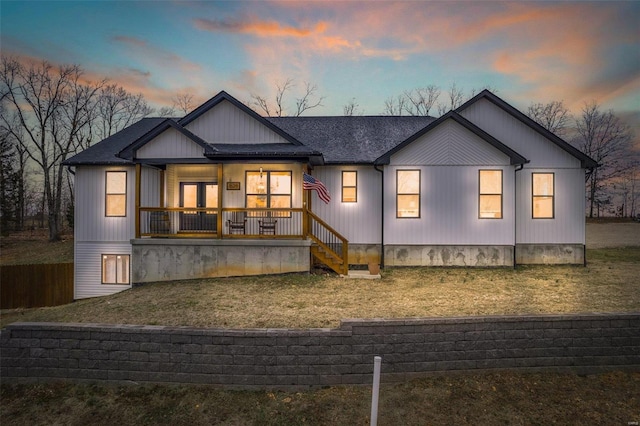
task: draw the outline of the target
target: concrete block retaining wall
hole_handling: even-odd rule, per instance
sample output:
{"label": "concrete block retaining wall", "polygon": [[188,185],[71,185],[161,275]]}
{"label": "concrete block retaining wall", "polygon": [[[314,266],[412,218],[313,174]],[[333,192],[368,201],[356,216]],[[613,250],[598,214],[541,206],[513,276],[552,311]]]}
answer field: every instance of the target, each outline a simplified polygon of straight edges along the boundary
{"label": "concrete block retaining wall", "polygon": [[610,369],[640,369],[640,313],[626,314],[605,314],[479,317],[380,320],[344,320],[339,329],[253,329],[241,330],[219,329],[196,329],[180,327],[37,323],[18,323],[10,325],[0,333],[0,375],[3,381],[31,381],[57,379],[209,384],[245,388],[279,388],[372,383],[373,356],[382,355],[382,380],[387,382],[417,377],[439,372],[526,368],[592,372]]}

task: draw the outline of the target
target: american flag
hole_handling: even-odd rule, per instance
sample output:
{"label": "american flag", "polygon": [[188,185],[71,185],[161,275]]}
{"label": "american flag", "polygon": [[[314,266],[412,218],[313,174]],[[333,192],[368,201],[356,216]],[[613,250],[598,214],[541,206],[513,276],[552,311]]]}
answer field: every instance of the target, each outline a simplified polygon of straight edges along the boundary
{"label": "american flag", "polygon": [[329,203],[331,198],[329,192],[325,186],[320,180],[316,179],[312,176],[305,173],[303,173],[303,190],[313,190],[317,191],[318,197],[325,203]]}

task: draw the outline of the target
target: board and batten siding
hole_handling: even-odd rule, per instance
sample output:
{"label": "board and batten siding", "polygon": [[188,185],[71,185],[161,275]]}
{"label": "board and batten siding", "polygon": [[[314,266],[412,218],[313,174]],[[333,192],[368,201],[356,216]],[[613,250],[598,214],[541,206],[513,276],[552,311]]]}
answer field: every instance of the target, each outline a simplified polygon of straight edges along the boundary
{"label": "board and batten siding", "polygon": [[461,115],[530,161],[524,168],[536,168],[543,167],[547,168],[564,167],[580,168],[580,161],[548,139],[486,99],[482,99],[461,111]]}
{"label": "board and batten siding", "polygon": [[[131,166],[77,166],[75,180],[75,202],[74,235],[75,241],[90,241],[99,242],[128,241],[135,236],[135,168]],[[126,217],[107,217],[105,213],[106,171],[127,171]]]}
{"label": "board and batten siding", "polygon": [[[410,245],[514,245],[515,237],[514,192],[515,185],[514,168],[510,166],[418,166],[405,165],[385,167],[385,196],[385,244]],[[488,169],[503,170],[503,219],[480,219],[478,210],[479,196],[479,169]],[[420,218],[396,218],[396,170],[420,170],[421,174]]]}
{"label": "board and batten siding", "polygon": [[[454,121],[449,120],[392,155],[390,165],[385,168],[384,192],[385,196],[385,244],[446,245],[513,245],[515,240],[515,228],[514,195],[515,183],[514,168],[506,155]],[[396,172],[403,169],[421,170],[420,218],[396,218]],[[502,219],[479,219],[479,173],[481,169],[503,170]]]}
{"label": "board and batten siding", "polygon": [[507,157],[501,152],[479,137],[452,120],[447,120],[425,135],[405,147],[393,155],[393,165],[502,165],[509,164]]}
{"label": "board and batten siding", "polygon": [[290,143],[274,131],[232,104],[228,101],[224,100],[186,126],[187,129],[208,142],[214,143],[235,144],[264,143]]}
{"label": "board and batten siding", "polygon": [[[525,169],[517,173],[517,182],[518,212],[517,243],[524,244],[586,244],[585,225],[585,195],[584,191],[585,173],[583,169]],[[555,206],[553,219],[532,219],[532,176],[533,172],[550,173],[555,173],[555,194],[554,198]]]}
{"label": "board and batten siding", "polygon": [[[346,238],[350,244],[381,244],[381,191],[380,186],[382,177],[380,172],[376,171],[372,166],[345,166],[325,166],[315,168],[312,174],[325,184],[331,195],[331,202],[327,204],[320,200],[315,192],[312,192],[312,211]],[[357,203],[345,203],[341,202],[342,178],[342,171],[357,171]]]}
{"label": "board and batten siding", "polygon": [[131,288],[131,285],[102,284],[102,255],[110,254],[113,255],[131,255],[132,250],[130,242],[85,242],[76,240],[74,247],[75,266],[74,281],[74,299],[81,299],[109,295]]}
{"label": "board and batten siding", "polygon": [[161,178],[161,172],[159,169],[143,166],[141,170],[141,190],[140,199],[141,207],[161,207],[160,204]]}
{"label": "board and batten siding", "polygon": [[[585,243],[585,187],[584,183],[585,171],[581,167],[580,161],[534,130],[486,99],[481,99],[460,113],[476,125],[486,131],[530,161],[517,175],[517,186],[516,191],[518,199],[517,213],[518,219],[517,242],[523,244],[540,244]],[[532,219],[531,172],[555,172],[555,217],[551,219]]]}
{"label": "board and batten siding", "polygon": [[204,158],[204,148],[191,140],[180,132],[172,128],[169,128],[137,150],[136,157],[142,159],[163,158],[196,158],[200,159]]}

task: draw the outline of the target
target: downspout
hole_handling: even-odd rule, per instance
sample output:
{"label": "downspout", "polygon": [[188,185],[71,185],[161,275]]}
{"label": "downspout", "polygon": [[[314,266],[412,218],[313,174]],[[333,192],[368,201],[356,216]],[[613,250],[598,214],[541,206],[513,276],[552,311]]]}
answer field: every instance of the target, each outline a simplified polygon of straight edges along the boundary
{"label": "downspout", "polygon": [[514,171],[514,235],[513,258],[513,269],[516,269],[517,263],[516,259],[517,259],[516,255],[517,239],[517,228],[518,224],[517,209],[518,202],[517,197],[518,194],[517,189],[517,172],[522,170],[524,167],[524,163],[519,165]]}
{"label": "downspout", "polygon": [[378,165],[374,164],[374,169],[381,173],[381,244],[380,249],[381,247],[380,258],[380,268],[384,268],[384,170],[378,168]]}

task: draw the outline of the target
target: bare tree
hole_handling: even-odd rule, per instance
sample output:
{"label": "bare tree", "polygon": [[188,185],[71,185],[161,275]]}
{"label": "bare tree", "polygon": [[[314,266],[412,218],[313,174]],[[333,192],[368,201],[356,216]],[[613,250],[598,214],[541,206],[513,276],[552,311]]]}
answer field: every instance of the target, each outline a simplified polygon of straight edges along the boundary
{"label": "bare tree", "polygon": [[185,115],[189,113],[196,106],[194,102],[194,95],[184,92],[176,95],[173,99],[173,107],[179,111],[183,112]]}
{"label": "bare tree", "polygon": [[405,106],[406,100],[404,95],[399,95],[395,97],[390,97],[385,100],[383,115],[396,116],[401,116],[405,110]]}
{"label": "bare tree", "polygon": [[553,101],[546,104],[540,103],[533,103],[528,107],[527,112],[528,116],[546,129],[555,134],[561,136],[565,134],[567,126],[571,117],[568,110],[564,105],[563,101]]}
{"label": "bare tree", "polygon": [[[8,107],[0,118],[0,127],[13,137],[42,172],[43,180],[43,195],[48,217],[49,237],[51,241],[58,240],[61,229],[61,208],[64,177],[65,171],[61,163],[78,148],[78,141],[83,139],[82,132],[94,115],[94,109],[98,93],[104,83],[86,84],[82,81],[83,71],[78,65],[65,65],[55,68],[46,61],[25,68],[15,59],[3,57],[0,72],[0,84],[3,102],[7,103]],[[7,109],[11,109],[18,121],[11,119]]]}
{"label": "bare tree", "polygon": [[115,84],[105,84],[100,90],[95,111],[95,117],[92,117],[90,129],[87,144],[82,148],[86,148],[93,142],[91,133],[95,127],[97,134],[97,140],[102,140],[138,121],[142,118],[150,114],[153,110],[147,103],[142,94],[133,95],[120,86]]}
{"label": "bare tree", "polygon": [[630,142],[632,138],[632,134],[629,128],[619,120],[612,110],[602,112],[599,105],[595,101],[584,106],[581,116],[576,120],[576,129],[577,135],[573,142],[580,150],[595,160],[600,166],[587,175],[587,184],[589,199],[589,217],[593,217],[595,204],[599,197],[599,193],[610,180],[621,175],[629,166],[625,159],[630,151]]}
{"label": "bare tree", "polygon": [[428,116],[431,110],[441,93],[440,87],[433,85],[427,85],[429,86],[414,89],[404,92],[405,102],[405,110],[409,115],[418,116]]}
{"label": "bare tree", "polygon": [[[251,101],[249,105],[262,112],[267,116],[276,116],[280,117],[286,115],[285,101],[287,93],[295,87],[294,79],[288,78],[282,83],[277,83],[275,99],[273,104],[266,98],[257,94],[251,94]],[[306,82],[304,84],[304,91],[300,97],[296,98],[293,116],[299,116],[308,110],[322,106],[322,102],[326,97],[317,95],[317,85]]]}
{"label": "bare tree", "polygon": [[355,98],[351,98],[343,107],[343,115],[346,116],[362,115],[362,111],[359,108],[359,104],[357,103]]}

